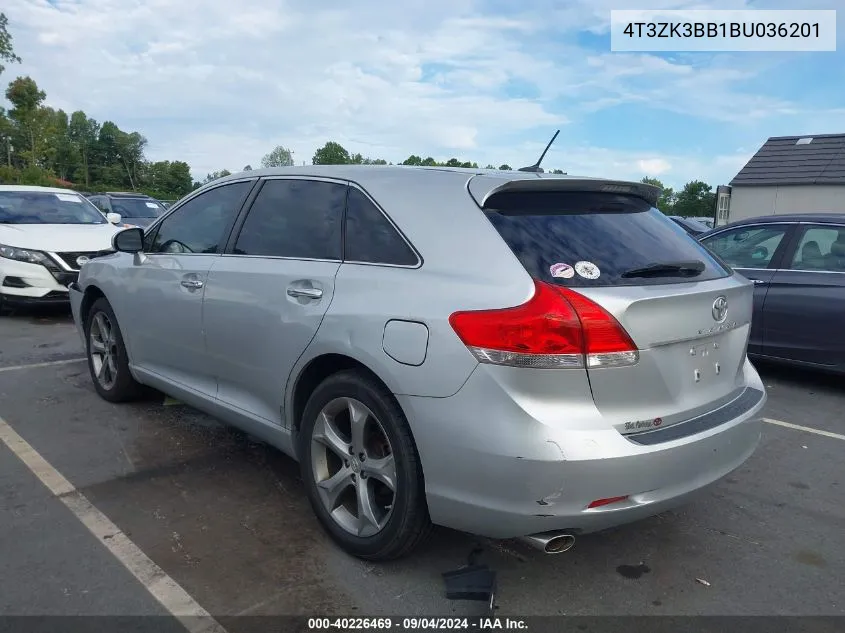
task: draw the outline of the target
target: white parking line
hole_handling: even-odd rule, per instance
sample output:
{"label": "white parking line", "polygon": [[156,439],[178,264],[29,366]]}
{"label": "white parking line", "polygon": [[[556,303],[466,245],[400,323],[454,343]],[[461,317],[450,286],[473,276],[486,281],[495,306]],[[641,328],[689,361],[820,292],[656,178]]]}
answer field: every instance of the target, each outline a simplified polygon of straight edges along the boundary
{"label": "white parking line", "polygon": [[845,435],[823,430],[813,428],[794,424],[778,420],[766,418],[762,418],[763,421],[767,423],[788,428],[807,432],[835,439],[845,440]]}
{"label": "white parking line", "polygon": [[127,569],[166,610],[175,617],[192,633],[226,633],[225,629],[176,582],[148,557],[113,523],[101,512],[60,473],[50,464],[4,420],[0,417],[0,438],[30,470],[85,526]]}
{"label": "white parking line", "polygon": [[31,369],[35,368],[56,366],[82,362],[87,360],[85,357],[81,358],[45,362],[11,366],[0,367],[0,372]]}

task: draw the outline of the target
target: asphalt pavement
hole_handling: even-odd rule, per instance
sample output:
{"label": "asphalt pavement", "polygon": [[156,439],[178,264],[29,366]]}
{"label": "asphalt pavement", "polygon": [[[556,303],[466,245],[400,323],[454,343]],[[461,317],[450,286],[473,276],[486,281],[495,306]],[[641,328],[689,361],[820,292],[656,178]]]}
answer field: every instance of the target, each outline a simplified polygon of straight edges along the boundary
{"label": "asphalt pavement", "polygon": [[[66,311],[0,317],[0,417],[166,574],[212,615],[440,615],[481,613],[480,604],[445,600],[441,573],[464,565],[472,552],[498,572],[497,615],[845,615],[845,548],[841,537],[845,530],[845,440],[766,423],[761,447],[744,466],[686,507],[629,526],[579,538],[571,552],[549,557],[515,542],[494,542],[440,528],[414,557],[389,564],[368,564],[346,556],[329,542],[310,511],[294,461],[184,405],[165,405],[160,397],[128,405],[111,405],[96,396],[82,356],[81,342]],[[8,448],[0,442],[0,614],[163,614],[162,606],[148,590]],[[789,369],[759,366],[769,392],[767,418],[845,436],[843,379]]]}

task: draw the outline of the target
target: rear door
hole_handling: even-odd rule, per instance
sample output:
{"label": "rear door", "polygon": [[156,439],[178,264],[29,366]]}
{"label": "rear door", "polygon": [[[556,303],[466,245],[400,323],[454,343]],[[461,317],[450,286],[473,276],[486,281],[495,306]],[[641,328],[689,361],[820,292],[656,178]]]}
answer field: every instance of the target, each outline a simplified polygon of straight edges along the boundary
{"label": "rear door", "polygon": [[315,335],[332,299],[335,279],[342,257],[342,222],[347,192],[346,183],[312,179],[278,178],[266,180],[235,230],[225,254],[215,262],[210,272],[204,302],[204,319],[209,356],[218,384],[217,396],[221,401],[280,425],[285,384],[293,366]]}
{"label": "rear door", "polygon": [[570,288],[596,302],[619,321],[639,349],[639,361],[633,366],[588,367],[593,400],[607,422],[624,434],[646,428],[636,422],[660,420],[665,425],[682,421],[737,398],[745,386],[743,371],[752,314],[753,286],[746,279],[734,274],[671,220],[640,197],[604,192],[513,191],[510,195],[494,194],[483,203],[487,216],[533,278]]}
{"label": "rear door", "polygon": [[842,335],[842,320],[845,310],[845,226],[801,224],[782,265],[774,272],[764,304],[764,354],[778,358],[829,366],[845,366],[845,339]]}
{"label": "rear door", "polygon": [[754,283],[754,302],[752,323],[749,344],[749,352],[763,354],[765,319],[763,308],[767,293],[776,268],[782,260],[794,230],[794,223],[768,223],[757,225],[745,225],[728,229],[709,235],[700,241],[704,245],[740,274]]}

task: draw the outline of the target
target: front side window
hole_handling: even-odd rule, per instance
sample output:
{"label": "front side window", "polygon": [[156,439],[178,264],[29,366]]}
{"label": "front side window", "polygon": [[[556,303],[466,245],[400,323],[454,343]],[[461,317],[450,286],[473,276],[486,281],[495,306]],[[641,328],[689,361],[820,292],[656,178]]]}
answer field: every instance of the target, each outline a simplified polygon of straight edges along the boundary
{"label": "front side window", "polygon": [[238,182],[214,188],[191,199],[162,221],[152,240],[150,253],[174,253],[214,254],[222,252],[227,233],[252,185],[252,182]]}
{"label": "front side window", "polygon": [[808,227],[802,237],[794,254],[789,268],[794,270],[832,272],[845,272],[845,227],[828,226]]}
{"label": "front side window", "polygon": [[75,192],[58,193],[38,191],[1,191],[0,196],[0,224],[54,224],[69,225],[92,224],[106,224],[106,219],[90,202]]}
{"label": "front side window", "polygon": [[789,229],[789,225],[739,227],[703,239],[702,243],[710,250],[721,258],[733,268],[763,269],[768,267],[777,249]]}
{"label": "front side window", "polygon": [[233,254],[242,255],[304,259],[341,260],[342,244],[342,219],[347,190],[347,185],[330,182],[287,179],[281,180],[269,180],[264,184],[248,214],[236,241]]}

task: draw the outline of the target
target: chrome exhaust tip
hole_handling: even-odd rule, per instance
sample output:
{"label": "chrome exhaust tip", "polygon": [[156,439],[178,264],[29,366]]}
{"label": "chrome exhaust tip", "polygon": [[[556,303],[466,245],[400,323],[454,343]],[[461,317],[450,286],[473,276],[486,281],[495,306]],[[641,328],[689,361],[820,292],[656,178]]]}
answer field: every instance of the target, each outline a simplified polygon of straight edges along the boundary
{"label": "chrome exhaust tip", "polygon": [[519,538],[519,540],[547,554],[560,554],[568,551],[575,545],[575,537],[570,534],[559,532],[548,532],[539,534],[525,536]]}

